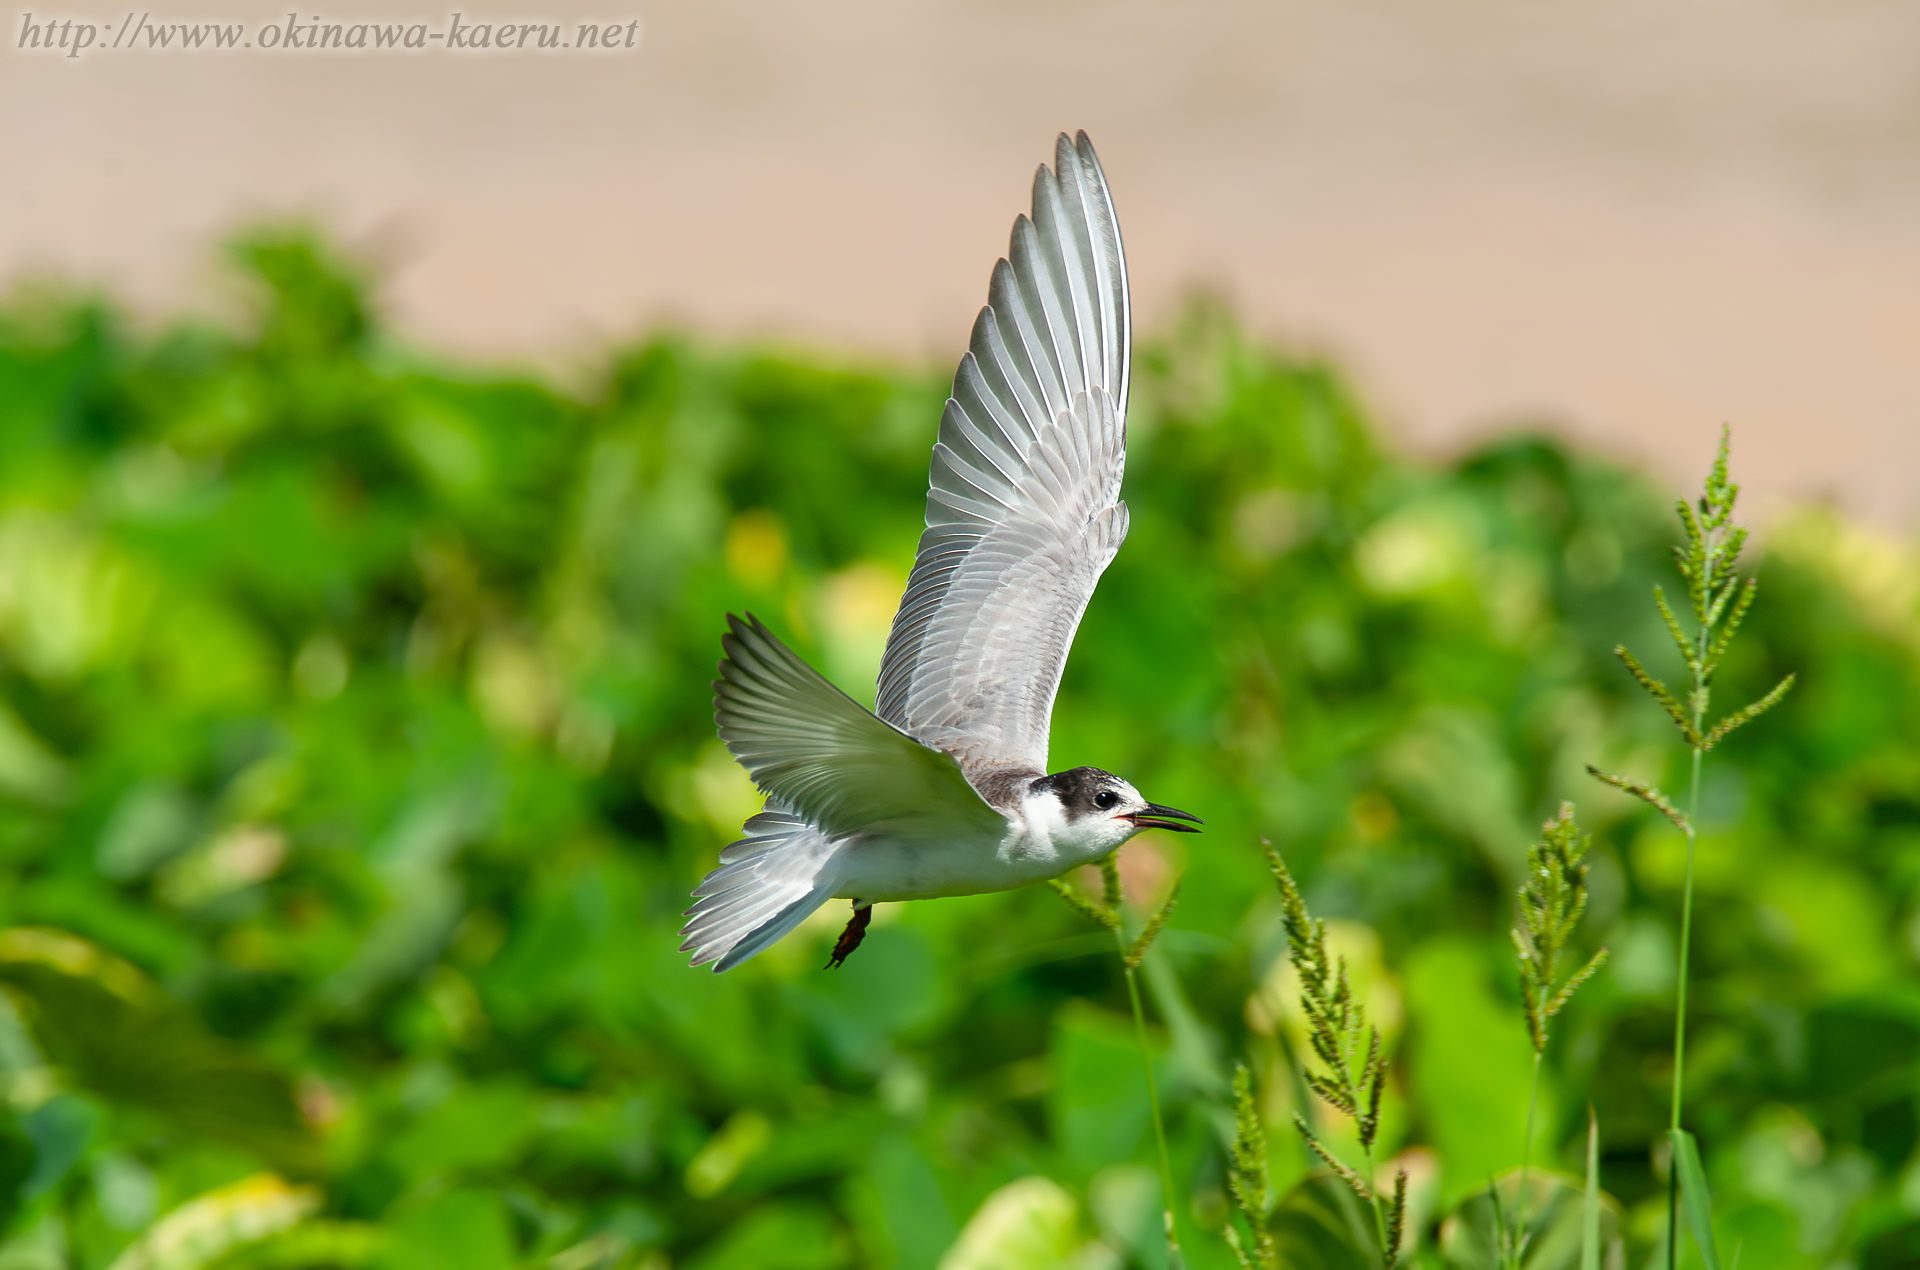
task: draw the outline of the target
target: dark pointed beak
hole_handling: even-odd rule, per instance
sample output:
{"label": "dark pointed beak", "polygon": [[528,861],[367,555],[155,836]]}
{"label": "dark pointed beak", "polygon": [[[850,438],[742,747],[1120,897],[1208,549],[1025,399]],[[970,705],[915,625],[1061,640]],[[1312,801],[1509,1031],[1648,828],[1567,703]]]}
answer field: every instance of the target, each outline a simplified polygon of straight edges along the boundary
{"label": "dark pointed beak", "polygon": [[[1157,804],[1149,804],[1143,811],[1133,813],[1128,817],[1141,829],[1160,829],[1178,832],[1199,833],[1200,829],[1194,826],[1205,824],[1199,817],[1179,809]],[[1188,821],[1192,824],[1174,823],[1177,821]]]}

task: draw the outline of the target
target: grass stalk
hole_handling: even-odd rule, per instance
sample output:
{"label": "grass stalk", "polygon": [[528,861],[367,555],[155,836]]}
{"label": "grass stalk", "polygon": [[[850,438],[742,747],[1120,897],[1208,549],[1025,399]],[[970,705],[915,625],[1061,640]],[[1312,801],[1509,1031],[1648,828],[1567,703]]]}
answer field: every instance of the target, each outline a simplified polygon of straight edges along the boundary
{"label": "grass stalk", "polygon": [[1532,1067],[1532,1075],[1523,1142],[1519,1189],[1515,1227],[1509,1255],[1509,1265],[1515,1270],[1519,1270],[1523,1260],[1527,1238],[1531,1152],[1535,1134],[1535,1127],[1544,1051],[1536,1050]]}
{"label": "grass stalk", "polygon": [[[1677,966],[1673,1085],[1671,1098],[1670,1130],[1680,1131],[1684,1099],[1684,1070],[1695,860],[1700,789],[1704,750],[1696,745],[1692,750],[1689,800],[1686,830],[1686,858]],[[1677,1270],[1679,1211],[1679,1170],[1670,1166],[1669,1191],[1668,1270]],[[1705,686],[1696,677],[1694,699],[1702,708],[1695,711],[1695,727],[1698,732],[1706,696]]]}
{"label": "grass stalk", "polygon": [[1601,1270],[1598,1138],[1597,1118],[1590,1104],[1586,1154],[1586,1168],[1582,1211],[1581,1270]]}
{"label": "grass stalk", "polygon": [[1229,1154],[1227,1179],[1228,1193],[1248,1224],[1250,1239],[1244,1242],[1230,1220],[1222,1232],[1242,1270],[1278,1270],[1274,1241],[1268,1228],[1269,1200],[1268,1144],[1264,1124],[1254,1096],[1252,1076],[1244,1064],[1237,1065],[1233,1085],[1236,1127],[1235,1140]]}
{"label": "grass stalk", "polygon": [[1301,981],[1300,1005],[1309,1025],[1309,1044],[1320,1067],[1302,1067],[1301,1075],[1308,1088],[1325,1103],[1353,1119],[1366,1173],[1359,1173],[1321,1143],[1302,1114],[1295,1114],[1295,1124],[1309,1148],[1373,1211],[1383,1262],[1389,1270],[1395,1265],[1406,1212],[1406,1173],[1397,1174],[1390,1204],[1381,1194],[1372,1150],[1379,1133],[1381,1102],[1387,1082],[1387,1062],[1380,1032],[1367,1024],[1363,1005],[1355,998],[1344,961],[1329,952],[1325,923],[1311,917],[1295,881],[1271,843],[1263,841],[1270,868],[1280,892],[1290,957]]}
{"label": "grass stalk", "polygon": [[1541,839],[1528,849],[1525,881],[1517,890],[1512,935],[1518,960],[1522,1002],[1534,1055],[1514,1224],[1510,1232],[1498,1218],[1498,1187],[1494,1185],[1495,1212],[1500,1231],[1501,1259],[1507,1270],[1520,1270],[1526,1250],[1531,1160],[1545,1051],[1550,1037],[1550,1022],[1607,959],[1605,947],[1561,981],[1559,967],[1588,904],[1586,852],[1591,839],[1580,831],[1571,803],[1563,803],[1555,817],[1543,825]]}
{"label": "grass stalk", "polygon": [[1175,1219],[1175,1189],[1170,1155],[1138,980],[1138,969],[1167,920],[1178,898],[1178,885],[1132,940],[1127,933],[1122,889],[1115,856],[1111,854],[1099,861],[1104,893],[1099,901],[1086,896],[1065,879],[1051,879],[1050,886],[1076,910],[1110,930],[1115,937],[1135,1022],[1156,1145],[1163,1196],[1163,1224],[1171,1270],[1184,1270],[1184,1257],[1178,1241]]}
{"label": "grass stalk", "polygon": [[1398,1251],[1389,1245],[1388,1221],[1385,1203],[1380,1193],[1377,1168],[1374,1161],[1371,1145],[1363,1148],[1365,1175],[1370,1184],[1372,1209],[1385,1265],[1391,1268],[1395,1263]]}
{"label": "grass stalk", "polygon": [[[1739,557],[1747,532],[1731,522],[1739,490],[1728,474],[1729,436],[1724,431],[1716,459],[1699,500],[1676,503],[1686,542],[1673,548],[1677,569],[1687,585],[1687,596],[1694,620],[1694,633],[1688,636],[1661,588],[1654,587],[1654,599],[1663,622],[1690,674],[1690,690],[1682,703],[1623,645],[1614,651],[1633,678],[1672,718],[1691,754],[1688,808],[1683,815],[1658,788],[1589,767],[1592,775],[1645,801],[1668,818],[1685,837],[1686,857],[1677,958],[1673,1072],[1669,1141],[1681,1142],[1684,1101],[1685,1050],[1697,831],[1704,754],[1733,732],[1780,702],[1795,680],[1790,673],[1764,696],[1707,728],[1711,680],[1758,592],[1755,578],[1739,578]],[[1677,1270],[1681,1187],[1678,1161],[1670,1175],[1666,1262],[1669,1270]]]}
{"label": "grass stalk", "polygon": [[[1184,1263],[1176,1231],[1174,1211],[1175,1191],[1170,1155],[1148,1038],[1136,968],[1133,964],[1124,964],[1124,971],[1134,1018],[1148,1094],[1152,1125],[1156,1141],[1160,1176],[1163,1189],[1163,1218],[1170,1263],[1174,1270],[1180,1270]],[[1116,928],[1115,935],[1124,961],[1130,952],[1124,932]]]}

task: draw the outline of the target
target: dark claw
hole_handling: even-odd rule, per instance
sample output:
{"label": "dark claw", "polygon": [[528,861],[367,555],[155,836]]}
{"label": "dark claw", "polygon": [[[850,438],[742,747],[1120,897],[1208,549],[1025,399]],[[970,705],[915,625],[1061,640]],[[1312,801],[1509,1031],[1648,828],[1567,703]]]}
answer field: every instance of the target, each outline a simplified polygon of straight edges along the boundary
{"label": "dark claw", "polygon": [[871,918],[872,905],[860,906],[856,900],[852,917],[838,939],[832,951],[827,969],[838,968],[861,943]]}

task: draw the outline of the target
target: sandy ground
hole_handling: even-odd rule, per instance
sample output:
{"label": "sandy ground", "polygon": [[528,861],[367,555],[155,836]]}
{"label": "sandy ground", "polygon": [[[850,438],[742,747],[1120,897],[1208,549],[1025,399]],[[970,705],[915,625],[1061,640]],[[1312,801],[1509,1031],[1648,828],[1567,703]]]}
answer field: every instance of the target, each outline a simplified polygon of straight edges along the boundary
{"label": "sandy ground", "polygon": [[[386,304],[414,340],[460,353],[548,361],[580,355],[661,319],[946,360],[956,357],[1032,173],[1061,127],[1091,131],[1116,189],[1142,321],[1165,318],[1194,285],[1223,290],[1260,332],[1343,358],[1407,446],[1438,454],[1514,421],[1544,422],[1692,485],[1723,421],[1735,425],[1740,469],[1760,511],[1825,497],[1892,531],[1920,530],[1920,9],[1899,0],[1239,0],[1181,5],[1079,0],[821,0],[814,4],[529,0],[462,15],[463,22],[644,21],[633,49],[395,53],[17,49],[28,22],[91,20],[109,37],[133,16],[75,6],[0,17],[0,276],[58,272],[119,287],[152,313],[211,301],[210,244],[250,218],[317,215],[389,268]],[[158,0],[146,24],[274,18],[254,0]],[[449,23],[429,7],[330,0],[301,20]]]}

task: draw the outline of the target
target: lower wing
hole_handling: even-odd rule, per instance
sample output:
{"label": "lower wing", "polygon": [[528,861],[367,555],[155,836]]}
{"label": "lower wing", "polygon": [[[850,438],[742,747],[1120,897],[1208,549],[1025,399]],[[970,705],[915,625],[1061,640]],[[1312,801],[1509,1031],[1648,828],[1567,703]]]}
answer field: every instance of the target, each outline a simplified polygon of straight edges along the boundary
{"label": "lower wing", "polygon": [[908,838],[991,832],[1005,822],[972,788],[952,755],[927,747],[881,719],[831,685],[749,614],[744,621],[731,615],[714,692],[719,737],[767,795],[833,840],[870,832]]}

